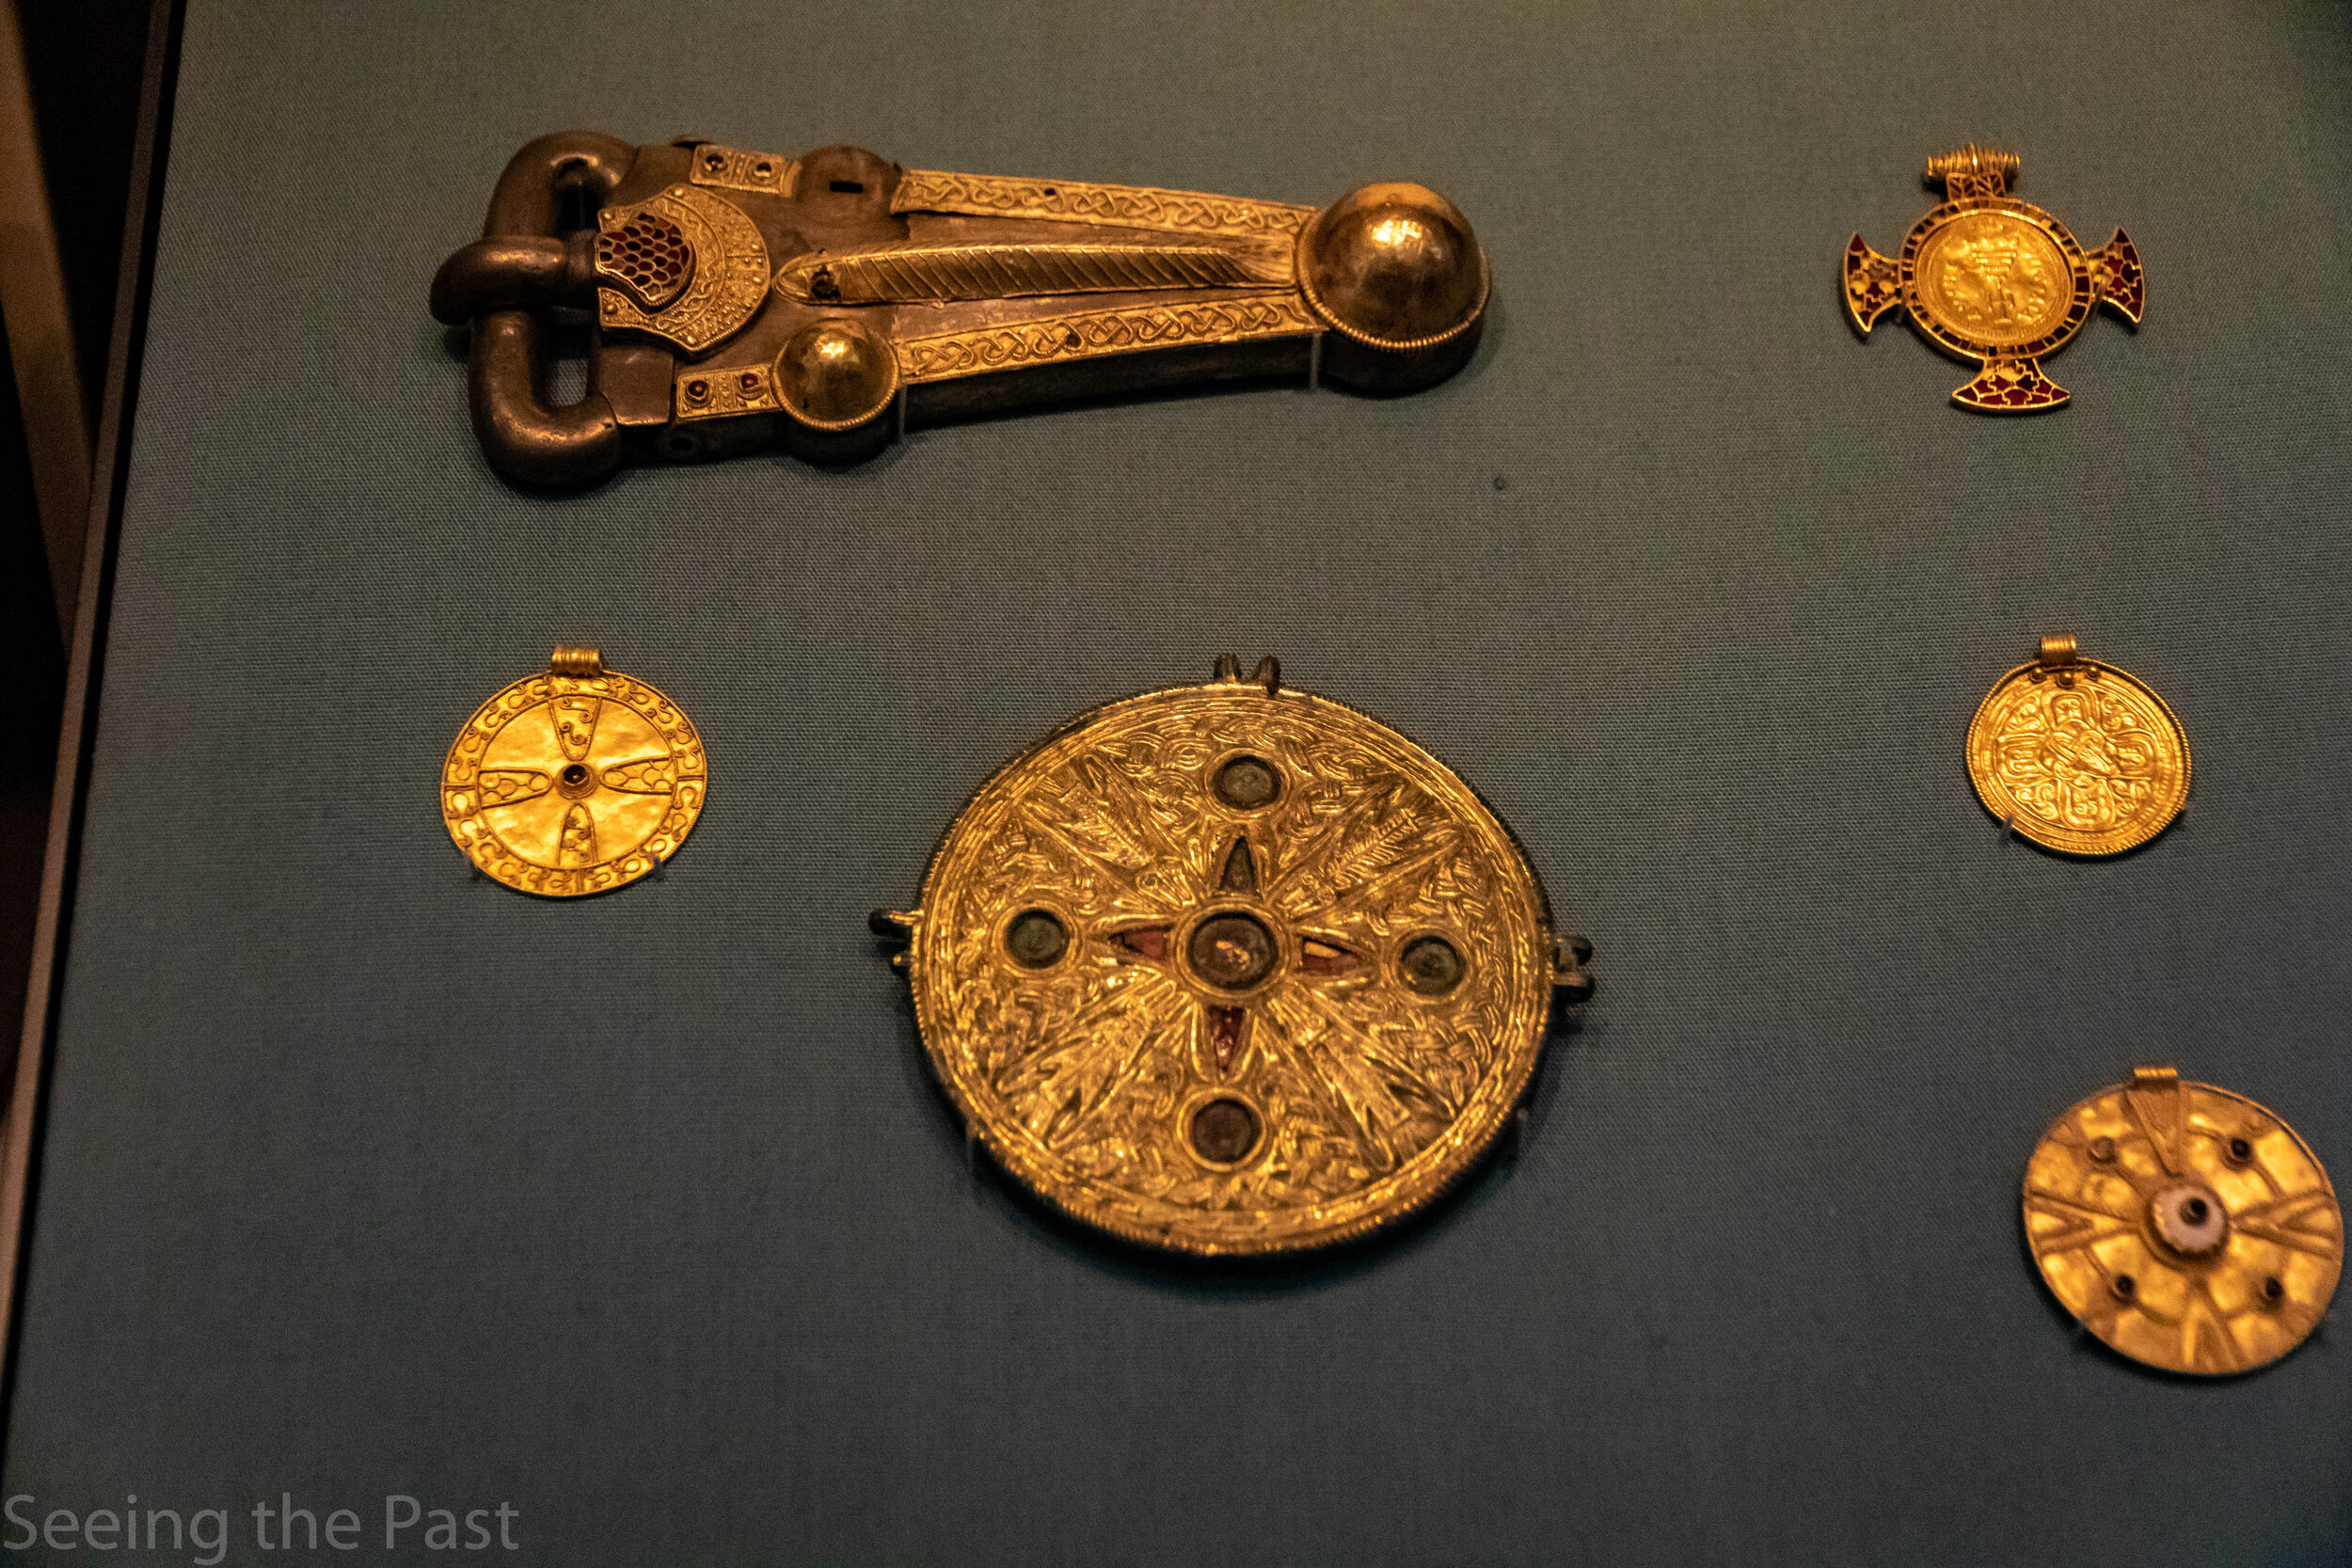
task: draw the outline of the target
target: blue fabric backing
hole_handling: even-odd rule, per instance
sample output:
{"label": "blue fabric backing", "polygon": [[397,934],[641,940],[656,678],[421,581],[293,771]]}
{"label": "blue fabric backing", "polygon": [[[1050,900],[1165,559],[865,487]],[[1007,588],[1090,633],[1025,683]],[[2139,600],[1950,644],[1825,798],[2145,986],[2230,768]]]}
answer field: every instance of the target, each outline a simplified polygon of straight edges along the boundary
{"label": "blue fabric backing", "polygon": [[[383,1497],[519,1512],[514,1560],[557,1563],[2312,1563],[2352,1560],[2352,1359],[2338,1330],[2262,1375],[2207,1386],[2149,1374],[2084,1341],[2034,1279],[2016,1215],[2022,1162],[2048,1117],[2151,1058],[2264,1100],[2352,1177],[2345,510],[2352,281],[2352,27],[2343,4],[1294,5],[192,5],[4,1477],[37,1508],[230,1507],[246,1561],[256,1500],[360,1513],[368,1560],[447,1560],[382,1541]],[[1446,756],[1521,832],[1566,925],[1592,933],[1603,989],[1581,1032],[1558,1038],[1521,1152],[1400,1241],[1331,1262],[1243,1279],[1152,1267],[1043,1219],[966,1164],[864,912],[908,898],[940,830],[995,763],[1080,708],[1205,674],[1225,648],[1375,713]],[[1433,392],[1388,402],[1277,388],[1082,408],[927,432],[849,473],[769,458],[628,475],[568,499],[515,494],[485,469],[424,286],[524,139],[568,125],[782,150],[854,140],[910,166],[1163,184],[1318,203],[1380,177],[1433,183],[1471,215],[1497,273],[1495,318],[1473,365]],[[586,903],[540,903],[469,876],[437,816],[434,772],[457,724],[560,641],[586,641],[677,698],[709,739],[710,807],[661,879]],[[2145,328],[2097,320],[2049,370],[2077,399],[2054,417],[1996,422],[1947,404],[1965,372],[1891,322],[1865,343],[1844,325],[1835,279],[1851,231],[1890,254],[1927,205],[1922,158],[1970,137],[2023,153],[2019,190],[2096,245],[2123,224],[2148,265]],[[2002,840],[1967,786],[1960,738],[1982,691],[2054,627],[2153,683],[2184,719],[2198,762],[2187,816],[2142,853],[2076,864]]]}

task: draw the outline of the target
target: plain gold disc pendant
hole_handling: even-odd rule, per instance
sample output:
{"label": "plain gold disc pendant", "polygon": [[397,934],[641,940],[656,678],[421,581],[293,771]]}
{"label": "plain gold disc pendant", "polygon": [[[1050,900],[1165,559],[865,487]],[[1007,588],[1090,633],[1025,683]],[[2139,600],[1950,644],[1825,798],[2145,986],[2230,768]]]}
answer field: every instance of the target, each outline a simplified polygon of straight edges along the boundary
{"label": "plain gold disc pendant", "polygon": [[597,649],[558,646],[548,670],[511,684],[485,704],[460,731],[446,758],[439,789],[445,823],[456,845],[483,873],[515,889],[548,896],[572,897],[606,892],[648,875],[676,851],[702,811],[707,785],[707,759],[695,727],[667,696],[641,680],[604,669]]}
{"label": "plain gold disc pendant", "polygon": [[2249,1371],[2284,1356],[2312,1332],[2329,1305],[2341,1270],[2344,1241],[2342,1212],[2321,1163],[2291,1128],[2263,1105],[2214,1085],[2183,1080],[2171,1067],[2140,1067],[2131,1079],[2073,1106],[2054,1123],[2031,1154],[2023,1188],[2023,1224],[2042,1276],[2061,1304],[2105,1343],[2134,1360],[2176,1372],[2215,1375]]}
{"label": "plain gold disc pendant", "polygon": [[1081,716],[1006,766],[960,813],[930,863],[918,910],[876,912],[875,930],[900,942],[927,1055],[971,1132],[1015,1179],[1066,1213],[1132,1241],[1186,1254],[1260,1254],[1315,1247],[1366,1233],[1424,1205],[1467,1169],[1508,1124],[1535,1069],[1555,998],[1589,995],[1581,941],[1555,945],[1546,895],[1515,839],[1465,783],[1413,742],[1339,702],[1282,688],[1273,659],[1246,680],[1229,658],[1212,682],[1150,692]]}
{"label": "plain gold disc pendant", "polygon": [[2185,732],[2167,704],[2149,687],[2115,666],[2079,657],[2072,635],[2044,636],[2037,659],[2006,673],[1981,703],[1968,729],[1965,762],[1977,793],[1989,813],[2021,835],[2048,848],[2083,856],[2113,854],[2148,842],[2172,822],[2186,802],[2191,760]]}

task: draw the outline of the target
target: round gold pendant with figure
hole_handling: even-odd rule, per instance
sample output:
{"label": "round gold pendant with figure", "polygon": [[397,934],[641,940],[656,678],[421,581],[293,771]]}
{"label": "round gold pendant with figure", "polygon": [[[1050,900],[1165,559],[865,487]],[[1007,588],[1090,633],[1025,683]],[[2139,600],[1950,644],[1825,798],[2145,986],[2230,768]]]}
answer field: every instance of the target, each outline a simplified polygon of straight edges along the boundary
{"label": "round gold pendant with figure", "polygon": [[2250,1370],[2278,1359],[2307,1338],[2327,1310],[2340,1275],[2344,1247],[2343,1214],[2323,1166],[2296,1132],[2269,1110],[2227,1089],[2181,1079],[2170,1066],[2136,1068],[2131,1080],[2080,1101],[2055,1121],[2031,1154],[2023,1188],[2023,1218],[2042,1277],[2062,1305],[2105,1343],[2132,1359],[2176,1372],[2214,1376]]}
{"label": "round gold pendant with figure", "polygon": [[918,910],[877,912],[876,931],[900,942],[926,1053],[971,1132],[1015,1178],[1066,1213],[1137,1243],[1196,1255],[1262,1254],[1314,1247],[1363,1234],[1425,1205],[1477,1160],[1513,1116],[1535,1069],[1557,991],[1581,1001],[1591,990],[1579,940],[1556,947],[1545,894],[1517,841],[1466,784],[1411,741],[1339,702],[1282,688],[1271,659],[1246,680],[1228,659],[1211,683],[1152,692],[1089,713],[1020,756],[986,784],[949,828],[926,874]]}
{"label": "round gold pendant with figure", "polygon": [[604,669],[596,649],[557,647],[548,670],[509,686],[485,704],[460,731],[445,760],[439,789],[445,823],[457,846],[483,873],[515,889],[548,896],[570,897],[607,892],[651,873],[676,852],[705,804],[708,772],[699,734],[672,700],[645,682]]}
{"label": "round gold pendant with figure", "polygon": [[2153,689],[2115,666],[2079,657],[2072,635],[2043,638],[2037,660],[2008,672],[1981,703],[1968,729],[1965,758],[1972,782],[1985,808],[2018,834],[2052,849],[2085,856],[2113,854],[2146,843],[2173,822],[2186,801],[2191,758],[2183,726]]}

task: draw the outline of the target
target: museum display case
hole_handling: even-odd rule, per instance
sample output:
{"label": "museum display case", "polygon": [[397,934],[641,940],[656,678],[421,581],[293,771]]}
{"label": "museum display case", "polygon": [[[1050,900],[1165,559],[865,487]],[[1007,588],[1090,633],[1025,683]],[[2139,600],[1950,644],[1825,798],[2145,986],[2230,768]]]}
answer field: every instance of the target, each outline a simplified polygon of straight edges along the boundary
{"label": "museum display case", "polygon": [[[0,1552],[52,1562],[220,1517],[228,1561],[272,1549],[423,1563],[468,1551],[540,1562],[2336,1561],[2352,1518],[2352,1370],[2323,1319],[2342,1243],[2328,1171],[2352,1158],[2344,500],[2352,24],[2341,7],[320,7],[191,0],[156,68],[143,320],[114,370],[38,986],[0,1206],[21,1222],[8,1357]],[[906,172],[1240,197],[1305,216],[1409,185],[1463,329],[1408,387],[1357,384],[1311,303],[1263,352],[897,420],[912,332],[827,327],[860,302],[914,320],[1004,300],[904,299],[876,254],[826,277],[767,208],[765,309],[728,348],[603,335],[600,288],[650,322],[691,293],[689,221],[653,204],[715,147],[731,180],[854,146]],[[431,299],[518,149],[581,129],[678,164],[675,181],[557,211],[542,254],[561,291]],[[1220,1209],[1189,1247],[1105,1220],[1022,1139],[1112,1172],[1171,1161],[1205,1214],[1252,1171],[1378,1196],[1284,1247]],[[527,390],[552,419],[659,359],[612,462],[574,475],[518,472],[478,435],[468,392],[492,329],[538,356]],[[1077,962],[1195,1052],[1135,1119],[1086,1121],[1130,1060],[1082,1049],[1009,1077],[965,1000],[1060,1046],[1123,1039],[1063,983]],[[1306,728],[1066,737],[1172,687],[1205,705],[1332,699]],[[721,364],[778,403],[742,440],[675,453],[697,364]],[[1373,1076],[1256,1077],[1249,1053],[1310,1016],[1363,1032]],[[2002,390],[2063,378],[2072,400],[1999,417],[1958,402],[1961,323]],[[1277,885],[1343,819],[1382,887]],[[1202,256],[1200,287],[1305,295],[1295,245],[1263,277]],[[2166,1291],[2231,1291],[2229,1364]],[[1029,847],[1090,800],[1091,871]],[[796,407],[890,439],[834,449],[778,421]],[[989,261],[1062,288],[1083,272],[1060,255]],[[1385,1183],[1444,1137],[1425,1185]],[[1448,1036],[1455,999],[1502,1022]]]}

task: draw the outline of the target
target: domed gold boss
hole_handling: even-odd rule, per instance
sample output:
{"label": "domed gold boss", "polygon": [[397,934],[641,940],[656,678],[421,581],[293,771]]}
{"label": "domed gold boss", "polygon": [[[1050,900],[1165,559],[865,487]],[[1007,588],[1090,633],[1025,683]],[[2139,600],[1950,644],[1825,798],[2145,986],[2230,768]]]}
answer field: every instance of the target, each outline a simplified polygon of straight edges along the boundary
{"label": "domed gold boss", "polygon": [[1450,201],[1428,188],[1405,182],[1362,186],[1321,212],[1300,231],[1298,275],[1319,312],[1344,333],[1379,347],[1399,351],[1426,346],[1466,330],[1489,289],[1483,254],[1472,239],[1468,222]]}
{"label": "domed gold boss", "polygon": [[929,1059],[971,1130],[1012,1175],[1069,1214],[1134,1241],[1189,1254],[1258,1254],[1313,1247],[1365,1233],[1427,1203],[1480,1156],[1512,1116],[1535,1069],[1556,992],[1580,1002],[1591,992],[1578,939],[1555,948],[1547,898],[1515,839],[1469,786],[1422,749],[1340,702],[1283,689],[1271,658],[1246,681],[1229,659],[1211,683],[1152,692],[1089,713],[1018,757],[984,785],[950,826],[925,876],[919,909],[876,913],[876,931],[899,942]]}

